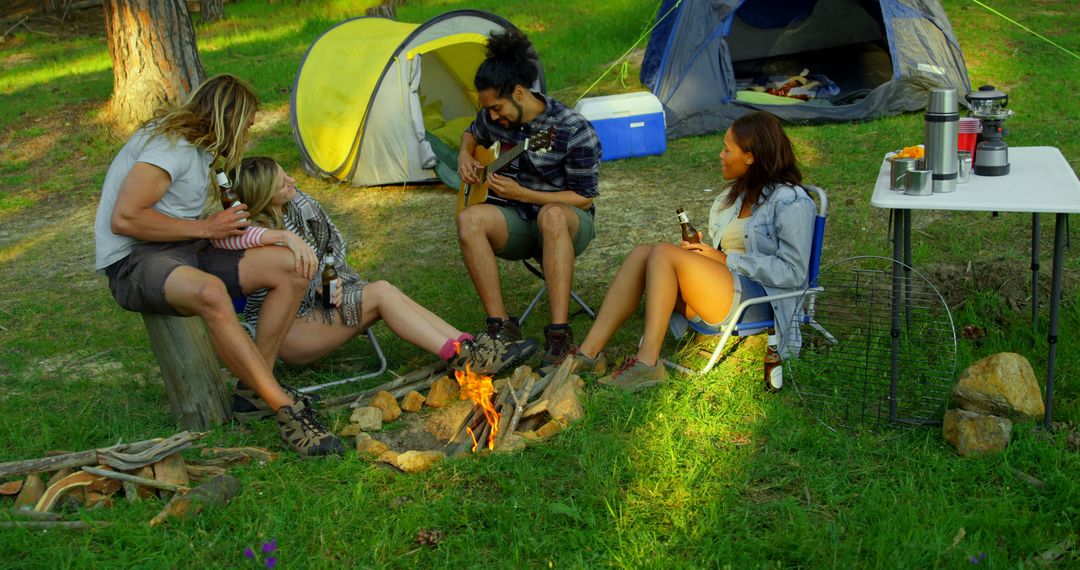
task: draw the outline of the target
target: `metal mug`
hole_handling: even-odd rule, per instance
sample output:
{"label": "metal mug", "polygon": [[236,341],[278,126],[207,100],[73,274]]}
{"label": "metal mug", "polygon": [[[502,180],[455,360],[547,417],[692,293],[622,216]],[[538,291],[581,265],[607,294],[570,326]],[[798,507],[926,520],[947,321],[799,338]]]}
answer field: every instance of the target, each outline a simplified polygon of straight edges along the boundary
{"label": "metal mug", "polygon": [[890,190],[899,191],[904,191],[905,187],[904,178],[906,173],[919,168],[919,159],[906,157],[893,157],[889,159],[890,163]]}
{"label": "metal mug", "polygon": [[958,175],[957,184],[969,183],[972,167],[972,157],[971,152],[964,150],[958,152]]}
{"label": "metal mug", "polygon": [[933,194],[933,170],[927,169],[918,169],[909,171],[905,174],[904,179],[905,186],[904,193],[911,196],[929,196]]}

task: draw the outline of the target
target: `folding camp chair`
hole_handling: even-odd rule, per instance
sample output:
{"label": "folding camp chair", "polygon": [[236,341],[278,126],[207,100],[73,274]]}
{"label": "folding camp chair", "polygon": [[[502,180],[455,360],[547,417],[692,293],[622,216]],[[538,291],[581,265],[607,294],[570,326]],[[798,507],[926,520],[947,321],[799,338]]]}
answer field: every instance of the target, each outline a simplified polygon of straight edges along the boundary
{"label": "folding camp chair", "polygon": [[[731,336],[749,336],[777,326],[775,319],[771,319],[753,322],[738,322],[748,307],[777,300],[802,297],[803,306],[801,315],[797,314],[796,318],[799,323],[808,325],[821,332],[828,341],[835,343],[833,336],[814,320],[814,308],[817,295],[825,290],[818,285],[822,247],[827,210],[827,197],[823,190],[817,187],[807,185],[803,187],[813,196],[817,195],[819,211],[815,218],[808,272],[808,287],[802,290],[747,299],[741,302],[727,325],[719,331],[700,323],[690,322],[690,327],[698,333],[706,335],[720,335],[720,339],[712,353],[711,358],[700,372],[705,373],[711,370],[717,362]],[[693,373],[693,370],[673,362],[665,360],[666,366],[684,373]]]}
{"label": "folding camp chair", "polygon": [[[367,328],[366,334],[371,343],[379,362],[379,366],[376,370],[351,377],[332,381],[321,384],[299,388],[297,390],[302,393],[309,393],[329,387],[353,382],[375,377],[385,373],[388,367],[386,358],[371,328]],[[242,314],[246,306],[247,300],[247,296],[243,297],[233,298],[233,304],[238,315]],[[241,320],[242,325],[253,339],[255,338],[255,330],[245,321]]]}
{"label": "folding camp chair", "polygon": [[[527,259],[521,261],[527,270],[536,276],[544,283],[518,319],[519,324],[522,324],[546,293],[547,289],[546,282],[542,270],[534,265]],[[584,312],[594,319],[596,318],[596,313],[588,304],[584,302],[578,294],[571,289],[570,294],[571,298],[579,305]]]}

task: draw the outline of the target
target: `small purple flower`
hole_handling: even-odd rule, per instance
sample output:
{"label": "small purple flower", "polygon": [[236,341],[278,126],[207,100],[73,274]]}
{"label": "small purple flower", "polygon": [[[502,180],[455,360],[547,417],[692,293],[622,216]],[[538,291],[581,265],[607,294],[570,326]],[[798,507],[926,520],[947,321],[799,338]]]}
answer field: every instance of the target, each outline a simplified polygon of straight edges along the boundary
{"label": "small purple flower", "polygon": [[275,539],[262,545],[262,553],[270,553],[276,550],[277,546]]}
{"label": "small purple flower", "polygon": [[969,561],[973,564],[977,565],[979,564],[980,560],[979,558],[975,556],[971,556],[970,558],[969,556]]}
{"label": "small purple flower", "polygon": [[271,569],[275,567],[276,565],[276,557],[269,557],[265,560],[265,564],[266,568]]}
{"label": "small purple flower", "polygon": [[978,558],[981,560],[985,560],[987,556],[985,552],[979,552],[978,554]]}
{"label": "small purple flower", "polygon": [[243,554],[246,558],[254,559],[255,558],[255,554],[252,548],[250,547],[246,547]]}

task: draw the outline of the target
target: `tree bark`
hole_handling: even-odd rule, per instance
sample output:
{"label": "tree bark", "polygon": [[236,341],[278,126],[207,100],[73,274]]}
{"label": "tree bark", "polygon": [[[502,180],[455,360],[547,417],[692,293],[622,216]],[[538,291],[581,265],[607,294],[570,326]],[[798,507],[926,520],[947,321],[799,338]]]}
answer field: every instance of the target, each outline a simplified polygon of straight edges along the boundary
{"label": "tree bark", "polygon": [[114,87],[111,109],[114,121],[129,131],[151,117],[157,109],[167,104],[178,104],[204,79],[205,73],[198,53],[195,35],[185,0],[104,0],[103,5],[107,41],[114,72]]}
{"label": "tree bark", "polygon": [[200,15],[202,23],[207,23],[219,21],[224,18],[223,0],[200,0]]}
{"label": "tree bark", "polygon": [[175,417],[186,430],[204,430],[228,421],[231,417],[231,397],[202,320],[197,317],[182,317],[142,313],[143,319],[154,351],[161,369],[169,402]]}

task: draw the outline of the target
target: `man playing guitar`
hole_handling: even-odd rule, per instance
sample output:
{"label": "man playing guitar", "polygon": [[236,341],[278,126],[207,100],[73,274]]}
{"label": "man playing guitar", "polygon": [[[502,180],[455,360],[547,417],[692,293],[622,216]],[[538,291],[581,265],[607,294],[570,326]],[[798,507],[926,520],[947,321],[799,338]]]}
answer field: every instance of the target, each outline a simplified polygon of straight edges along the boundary
{"label": "man playing guitar", "polygon": [[[515,260],[540,258],[548,290],[551,322],[545,329],[545,350],[541,365],[549,365],[560,359],[574,342],[568,319],[574,260],[594,238],[594,198],[598,196],[598,173],[601,156],[600,142],[590,123],[578,113],[554,99],[530,90],[539,75],[534,53],[528,39],[517,30],[493,34],[487,42],[487,57],[478,69],[474,81],[482,109],[462,137],[458,159],[460,176],[465,184],[487,183],[489,192],[509,204],[482,203],[465,207],[457,216],[458,237],[465,263],[487,313],[487,332],[509,342],[522,338],[518,323],[508,315],[503,300],[496,258]],[[498,141],[504,151],[550,129],[554,135],[546,152],[525,151],[496,173],[489,173],[483,182],[484,166],[475,156],[480,145],[487,147]]]}

